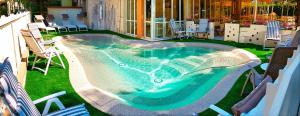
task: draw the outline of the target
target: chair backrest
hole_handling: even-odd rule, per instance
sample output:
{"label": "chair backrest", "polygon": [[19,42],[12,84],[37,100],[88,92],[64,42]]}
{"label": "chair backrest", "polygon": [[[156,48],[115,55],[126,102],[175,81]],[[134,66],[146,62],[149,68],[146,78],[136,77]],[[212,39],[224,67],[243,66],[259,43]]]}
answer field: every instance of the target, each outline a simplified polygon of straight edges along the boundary
{"label": "chair backrest", "polygon": [[208,24],[208,19],[201,19],[199,20],[199,24],[198,31],[201,32],[208,32],[208,28],[209,22]]}
{"label": "chair backrest", "polygon": [[39,28],[38,24],[36,23],[31,23],[27,24],[27,25],[30,32],[33,36],[35,39],[40,39],[41,43],[42,42],[44,41],[40,31]]}
{"label": "chair backrest", "polygon": [[300,30],[298,30],[295,35],[293,39],[290,44],[290,47],[298,47],[299,44],[300,46]]}
{"label": "chair backrest", "polygon": [[35,15],[34,18],[35,22],[38,21],[43,21],[44,19],[45,18],[41,15]]}
{"label": "chair backrest", "polygon": [[68,20],[69,19],[69,15],[67,14],[61,14],[62,16],[63,21],[64,20]]}
{"label": "chair backrest", "polygon": [[267,77],[268,75],[272,77],[273,80],[276,80],[279,74],[279,70],[283,69],[286,65],[289,57],[290,59],[293,56],[294,50],[298,49],[295,47],[276,47],[274,51],[268,66],[266,71],[265,72],[263,77]]}
{"label": "chair backrest", "polygon": [[194,21],[185,21],[185,27],[187,28],[184,28],[188,31],[196,31],[196,27]]}
{"label": "chair backrest", "polygon": [[28,30],[21,30],[21,33],[26,42],[29,47],[31,51],[37,55],[42,56],[40,57],[44,57],[45,55],[44,53],[45,49],[44,45],[41,45],[43,44],[37,42],[32,35]]}
{"label": "chair backrest", "polygon": [[280,22],[278,21],[271,21],[267,23],[267,28],[266,39],[273,40],[280,40],[281,36],[280,38],[281,34],[280,36]]}
{"label": "chair backrest", "polygon": [[48,14],[47,17],[47,21],[50,22],[55,20],[55,19],[54,15],[50,14]]}
{"label": "chair backrest", "polygon": [[54,22],[55,18],[54,15],[50,14],[48,14],[46,19],[50,27],[51,26],[56,26],[58,25]]}
{"label": "chair backrest", "polygon": [[39,116],[41,115],[32,101],[20,83],[19,84],[16,77],[12,72],[12,70],[11,65],[7,57],[0,67],[0,81],[1,89],[3,90],[4,94],[4,101],[8,103],[8,107],[10,110],[14,115],[27,116]]}
{"label": "chair backrest", "polygon": [[171,28],[171,30],[174,34],[175,33],[179,31],[179,28],[177,28],[176,24],[174,19],[170,19],[169,23]]}

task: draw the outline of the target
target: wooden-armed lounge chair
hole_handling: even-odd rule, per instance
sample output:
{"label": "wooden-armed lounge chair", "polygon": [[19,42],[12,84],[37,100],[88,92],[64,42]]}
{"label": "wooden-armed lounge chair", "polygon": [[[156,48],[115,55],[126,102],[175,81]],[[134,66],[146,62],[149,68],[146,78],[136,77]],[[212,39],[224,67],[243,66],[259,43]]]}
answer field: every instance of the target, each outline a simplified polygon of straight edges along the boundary
{"label": "wooden-armed lounge chair", "polygon": [[69,18],[70,18],[68,14],[62,14],[62,17],[63,21],[62,22],[63,26],[65,26],[68,30],[68,32],[76,32],[77,31],[77,27],[70,22]]}
{"label": "wooden-armed lounge chair", "polygon": [[[37,42],[36,39],[34,39],[30,32],[26,30],[21,30],[21,32],[26,42],[30,49],[33,53],[35,56],[35,58],[33,64],[32,69],[36,69],[41,71],[45,73],[43,74],[46,75],[48,71],[49,66],[51,62],[59,65],[65,68],[65,66],[60,56],[61,52],[58,51],[55,47],[45,48],[45,46],[44,45]],[[45,69],[39,68],[40,67],[35,67],[35,64],[41,60],[43,58],[48,60],[47,63],[47,65]],[[58,57],[60,64],[53,62],[52,59],[54,57]]]}
{"label": "wooden-armed lounge chair", "polygon": [[175,36],[175,38],[178,38],[183,39],[181,38],[186,37],[185,35],[185,31],[181,30],[181,25],[179,26],[177,26],[175,20],[174,19],[170,19],[170,20],[169,24],[172,32]]}
{"label": "wooden-armed lounge chair", "polygon": [[38,26],[38,28],[45,30],[46,30],[47,34],[50,32],[48,31],[52,31],[56,32],[56,29],[53,27],[46,26],[44,21],[44,17],[41,15],[35,15],[34,18],[35,24],[39,25]]}
{"label": "wooden-armed lounge chair", "polygon": [[262,75],[260,75],[253,67],[251,70],[245,82],[241,92],[241,96],[242,94],[243,96],[244,90],[249,80],[252,84],[254,89],[266,76],[271,76],[273,80],[276,80],[279,74],[279,70],[283,69],[286,65],[288,60],[289,57],[290,59],[293,55],[295,49],[296,51],[297,47],[279,47],[275,48],[275,49],[273,55],[272,53],[271,59],[267,68],[264,74]]}
{"label": "wooden-armed lounge chair", "polygon": [[274,41],[279,42],[281,41],[280,26],[280,22],[278,21],[271,21],[267,23],[267,30],[264,42],[263,48],[265,49],[269,48],[266,46],[266,42],[269,41]]}
{"label": "wooden-armed lounge chair", "polygon": [[55,19],[55,18],[52,14],[48,14],[46,19],[49,25],[49,26],[53,27],[57,29],[59,33],[64,32],[68,32],[67,28],[63,26],[59,25],[54,21]]}
{"label": "wooden-armed lounge chair", "polygon": [[[273,79],[269,76],[267,76],[249,95],[242,100],[237,103],[231,108],[234,114],[234,116],[241,116],[239,115],[247,116],[251,116],[255,115],[262,114],[264,105],[261,103],[266,101],[265,100],[264,97],[266,93],[266,89],[267,83],[272,83]],[[210,105],[210,107],[209,108],[215,111],[221,115],[222,116],[231,116],[231,114],[214,105]]]}
{"label": "wooden-armed lounge chair", "polygon": [[[77,115],[84,116],[89,116],[89,113],[85,107],[84,104],[74,106],[66,108],[63,104],[63,103],[57,98],[67,93],[64,91],[60,92],[32,101],[29,96],[25,90],[17,80],[16,76],[13,73],[10,62],[9,61],[7,57],[4,62],[0,65],[0,88],[2,100],[9,110],[10,115],[15,116],[79,116]],[[46,101],[46,104],[42,113],[42,114],[39,112],[35,105],[41,103]],[[59,109],[58,111],[50,112],[49,113],[50,108],[53,103],[57,105]]]}

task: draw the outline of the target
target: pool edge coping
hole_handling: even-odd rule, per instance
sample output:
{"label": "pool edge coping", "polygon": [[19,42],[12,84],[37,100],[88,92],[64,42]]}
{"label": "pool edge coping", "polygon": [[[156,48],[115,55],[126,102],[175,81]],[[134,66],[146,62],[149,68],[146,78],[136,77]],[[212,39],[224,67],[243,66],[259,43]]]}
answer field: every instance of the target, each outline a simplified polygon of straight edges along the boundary
{"label": "pool edge coping", "polygon": [[[70,49],[66,47],[61,43],[58,47],[65,50],[64,54],[68,61],[70,66],[69,73],[69,78],[72,86],[79,96],[83,98],[87,102],[97,109],[109,114],[114,115],[191,115],[196,112],[201,112],[207,109],[210,104],[215,104],[222,100],[232,88],[234,84],[241,75],[250,68],[249,65],[253,67],[259,65],[262,61],[253,54],[248,51],[238,48],[221,44],[207,43],[202,43],[205,44],[216,45],[220,46],[224,46],[228,48],[234,48],[238,50],[249,58],[250,62],[241,66],[242,67],[227,75],[221,80],[217,83],[215,87],[213,88],[205,95],[197,101],[189,105],[179,108],[171,110],[165,111],[149,111],[137,109],[124,104],[120,101],[105,94],[105,92],[93,86],[88,80],[85,73],[84,69],[75,55]],[[95,34],[98,35],[106,35],[113,36],[108,34]],[[63,38],[62,36],[58,36],[54,38]],[[138,41],[136,40],[127,40],[130,41]],[[205,108],[199,108],[201,107],[207,107]],[[191,43],[196,43],[194,42],[188,42]]]}

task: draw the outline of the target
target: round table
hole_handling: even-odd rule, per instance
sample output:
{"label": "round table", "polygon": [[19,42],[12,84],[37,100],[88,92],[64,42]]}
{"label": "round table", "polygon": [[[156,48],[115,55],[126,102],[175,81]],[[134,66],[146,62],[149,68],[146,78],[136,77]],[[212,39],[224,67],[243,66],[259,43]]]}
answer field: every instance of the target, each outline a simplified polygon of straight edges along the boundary
{"label": "round table", "polygon": [[267,70],[267,68],[269,64],[270,63],[264,63],[260,65],[260,68],[264,70]]}

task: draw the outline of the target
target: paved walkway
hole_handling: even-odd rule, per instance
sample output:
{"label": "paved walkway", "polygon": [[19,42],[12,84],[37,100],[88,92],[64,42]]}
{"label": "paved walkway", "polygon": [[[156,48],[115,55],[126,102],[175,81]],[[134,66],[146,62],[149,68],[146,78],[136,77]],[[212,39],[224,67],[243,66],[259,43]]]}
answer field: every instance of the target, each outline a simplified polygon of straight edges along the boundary
{"label": "paved walkway", "polygon": [[[215,104],[222,100],[230,90],[236,81],[243,73],[249,69],[249,66],[256,66],[260,64],[260,60],[256,56],[249,52],[244,50],[228,46],[216,44],[204,43],[194,43],[188,42],[190,43],[178,43],[180,44],[188,46],[188,45],[215,48],[225,50],[233,50],[239,54],[241,54],[241,57],[249,59],[249,63],[240,66],[238,69],[225,77],[210,91],[203,97],[194,103],[184,107],[166,111],[147,111],[134,108],[124,104],[119,100],[109,96],[108,93],[97,88],[90,84],[86,77],[84,70],[79,61],[70,49],[66,48],[63,44],[59,44],[58,46],[65,51],[64,54],[67,59],[69,63],[70,71],[69,70],[70,76],[70,80],[73,87],[80,96],[93,106],[98,109],[102,111],[112,115],[136,116],[163,115],[179,115],[177,116],[191,115],[196,112],[201,112],[207,109],[210,104]],[[138,42],[141,43],[148,43],[148,42],[137,40],[126,40],[127,42],[132,43]],[[155,42],[154,44],[160,45],[161,42]],[[62,38],[61,36],[56,38]]]}

